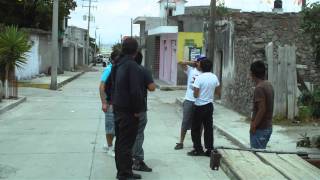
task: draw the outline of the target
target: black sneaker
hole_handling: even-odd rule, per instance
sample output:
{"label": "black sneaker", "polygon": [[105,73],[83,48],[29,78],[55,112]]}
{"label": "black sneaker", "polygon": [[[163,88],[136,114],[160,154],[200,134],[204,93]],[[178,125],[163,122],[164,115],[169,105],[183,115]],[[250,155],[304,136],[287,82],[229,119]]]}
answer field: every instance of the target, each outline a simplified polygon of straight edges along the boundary
{"label": "black sneaker", "polygon": [[134,179],[142,179],[141,175],[139,174],[131,173],[133,174],[131,174],[127,176],[118,176],[117,174],[117,179],[121,180]]}
{"label": "black sneaker", "polygon": [[176,143],[176,145],[174,149],[177,150],[183,149],[183,143]]}
{"label": "black sneaker", "polygon": [[201,156],[205,155],[204,151],[202,150],[193,150],[189,152],[188,151],[187,155],[192,156]]}
{"label": "black sneaker", "polygon": [[205,151],[204,155],[205,153],[205,156],[210,157],[211,155],[211,151],[213,150],[209,150]]}
{"label": "black sneaker", "polygon": [[145,163],[144,161],[136,161],[138,160],[134,161],[132,169],[137,171],[152,172],[152,168],[148,167]]}

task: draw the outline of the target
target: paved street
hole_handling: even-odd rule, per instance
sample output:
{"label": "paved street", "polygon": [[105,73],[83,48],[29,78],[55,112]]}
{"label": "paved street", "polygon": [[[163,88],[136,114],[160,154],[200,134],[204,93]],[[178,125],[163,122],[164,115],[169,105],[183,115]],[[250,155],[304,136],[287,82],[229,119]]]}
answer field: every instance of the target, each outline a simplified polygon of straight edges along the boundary
{"label": "paved street", "polygon": [[[98,94],[99,77],[102,69],[97,72],[89,72],[65,86],[59,91],[53,91],[30,88],[21,88],[19,93],[27,97],[27,101],[12,110],[0,115],[0,179],[21,180],[89,180],[110,180],[115,179],[116,172],[114,160],[101,150],[104,143],[104,116],[100,108],[100,102]],[[146,163],[153,168],[153,173],[142,173],[143,179],[158,180],[228,179],[222,171],[211,171],[209,167],[209,157],[190,157],[185,154],[193,148],[189,133],[185,143],[186,148],[180,151],[175,151],[172,147],[178,142],[181,119],[181,108],[175,104],[176,97],[181,95],[182,91],[157,91],[149,95],[149,121],[147,125],[145,142],[144,146]],[[233,146],[225,137],[215,133],[216,137],[215,145]]]}

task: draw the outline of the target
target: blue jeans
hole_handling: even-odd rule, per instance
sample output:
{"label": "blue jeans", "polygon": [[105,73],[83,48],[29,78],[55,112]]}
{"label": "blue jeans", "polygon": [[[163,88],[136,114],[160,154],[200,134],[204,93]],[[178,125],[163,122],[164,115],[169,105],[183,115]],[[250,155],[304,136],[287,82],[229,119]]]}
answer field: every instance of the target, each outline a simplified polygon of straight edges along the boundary
{"label": "blue jeans", "polygon": [[105,112],[105,130],[106,134],[110,135],[108,134],[110,134],[114,135],[115,133],[115,128],[114,130],[115,125],[114,124],[115,122],[114,115],[112,107],[112,105],[108,104],[107,108],[107,112]]}
{"label": "blue jeans", "polygon": [[144,159],[144,151],[142,145],[143,147],[144,137],[144,132],[147,122],[147,112],[143,112],[139,113],[139,127],[137,136],[132,150],[133,155],[132,155],[134,159],[141,161],[145,160]]}
{"label": "blue jeans", "polygon": [[266,146],[269,140],[272,133],[272,128],[268,128],[266,129],[257,129],[255,133],[254,134],[250,133],[250,144],[251,148],[258,149],[266,149]]}

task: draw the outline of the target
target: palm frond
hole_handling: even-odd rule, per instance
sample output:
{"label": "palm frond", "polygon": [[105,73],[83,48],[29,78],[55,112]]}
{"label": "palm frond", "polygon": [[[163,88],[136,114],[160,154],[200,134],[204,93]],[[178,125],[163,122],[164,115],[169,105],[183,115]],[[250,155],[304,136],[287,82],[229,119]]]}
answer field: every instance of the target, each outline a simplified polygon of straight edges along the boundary
{"label": "palm frond", "polygon": [[23,68],[23,66],[27,63],[26,54],[31,48],[31,46],[28,42],[28,38],[27,34],[23,32],[18,30],[19,29],[15,26],[7,26],[9,27],[5,27],[4,31],[0,33],[0,64],[7,65],[11,67]]}

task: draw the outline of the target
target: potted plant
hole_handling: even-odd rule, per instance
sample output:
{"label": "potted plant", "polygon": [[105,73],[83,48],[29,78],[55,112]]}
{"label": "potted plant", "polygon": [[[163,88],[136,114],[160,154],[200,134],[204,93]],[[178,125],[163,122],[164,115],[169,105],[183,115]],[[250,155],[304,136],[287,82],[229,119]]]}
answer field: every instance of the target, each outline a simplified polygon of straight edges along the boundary
{"label": "potted plant", "polygon": [[3,65],[5,69],[4,88],[4,94],[5,98],[9,98],[9,87],[8,82],[10,73],[14,72],[16,66],[18,68],[22,68],[25,63],[26,65],[26,52],[30,51],[31,46],[28,42],[28,37],[26,33],[22,31],[21,31],[15,26],[9,26],[4,28],[3,32],[0,33],[0,65]]}

